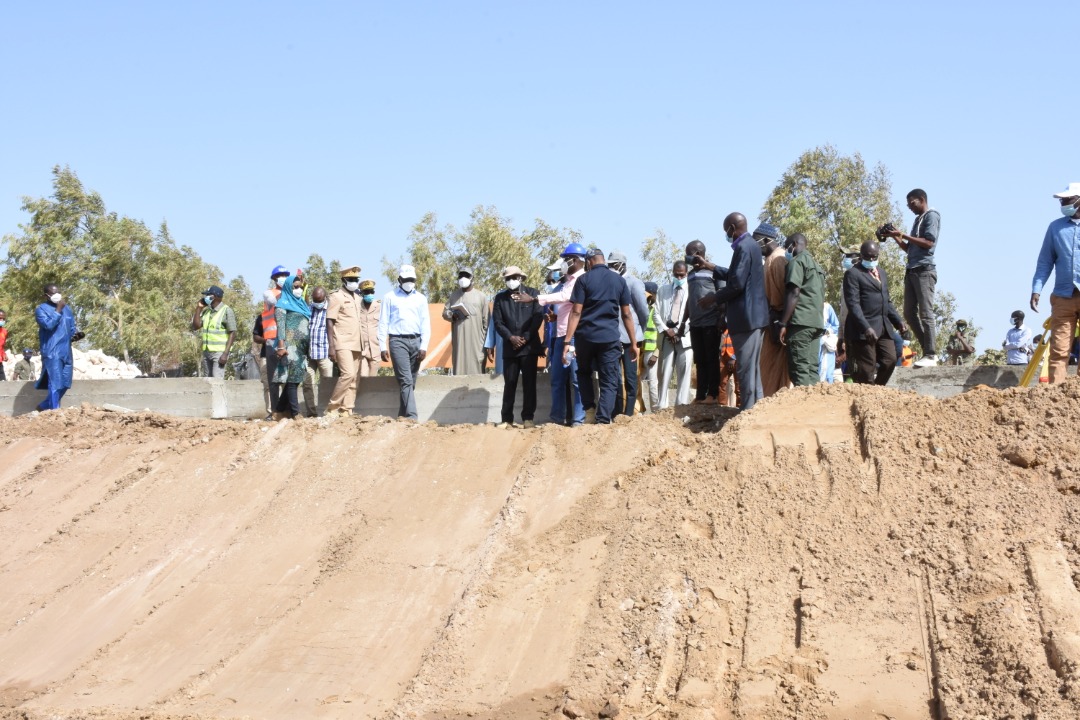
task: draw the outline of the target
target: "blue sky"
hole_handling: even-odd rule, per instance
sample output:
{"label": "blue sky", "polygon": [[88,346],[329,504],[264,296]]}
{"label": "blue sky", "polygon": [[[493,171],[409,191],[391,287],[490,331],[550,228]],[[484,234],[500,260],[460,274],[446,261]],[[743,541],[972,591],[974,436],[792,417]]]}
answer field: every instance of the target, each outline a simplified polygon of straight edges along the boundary
{"label": "blue sky", "polygon": [[7,3],[0,11],[0,52],[6,106],[0,117],[0,233],[17,232],[22,195],[48,195],[53,164],[68,165],[117,212],[156,225],[166,219],[174,236],[231,275],[242,274],[259,290],[272,265],[298,265],[312,252],[360,265],[384,287],[380,260],[403,254],[409,229],[429,210],[460,228],[476,205],[494,205],[521,230],[537,219],[580,230],[590,244],[631,254],[659,227],[680,244],[698,237],[724,258],[720,219],[733,210],[755,217],[783,171],[805,150],[826,143],[889,167],[897,201],[912,187],[923,187],[942,214],[938,287],[956,294],[960,312],[983,327],[979,347],[1000,346],[1012,310],[1027,306],[1036,255],[1048,221],[1060,216],[1051,194],[1080,179],[1075,130],[1080,103],[1072,80],[1076,54],[1067,6],[1047,3],[774,3],[504,2],[367,2]]}

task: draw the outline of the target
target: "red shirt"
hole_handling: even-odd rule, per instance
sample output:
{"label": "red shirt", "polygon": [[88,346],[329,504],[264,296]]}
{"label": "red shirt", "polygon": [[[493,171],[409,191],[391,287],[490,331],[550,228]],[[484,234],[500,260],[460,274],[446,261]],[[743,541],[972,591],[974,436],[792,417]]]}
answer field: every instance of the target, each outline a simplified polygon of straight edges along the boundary
{"label": "red shirt", "polygon": [[0,361],[3,361],[6,357],[6,352],[5,348],[7,336],[7,329],[8,328],[4,327],[0,329]]}

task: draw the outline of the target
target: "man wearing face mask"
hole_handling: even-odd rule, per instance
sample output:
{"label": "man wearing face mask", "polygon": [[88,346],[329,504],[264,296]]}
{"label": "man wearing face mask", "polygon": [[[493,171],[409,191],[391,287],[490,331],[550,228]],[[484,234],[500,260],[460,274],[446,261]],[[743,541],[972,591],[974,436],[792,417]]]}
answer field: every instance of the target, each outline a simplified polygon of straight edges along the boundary
{"label": "man wearing face mask", "polygon": [[381,361],[380,357],[378,339],[378,325],[381,308],[381,304],[376,298],[376,285],[374,280],[366,279],[360,282],[359,290],[362,301],[360,306],[361,324],[361,355],[359,377],[372,377],[377,376]]}
{"label": "man wearing face mask", "polygon": [[846,272],[843,281],[843,293],[848,309],[845,333],[845,345],[849,362],[854,365],[852,375],[856,383],[886,385],[894,370],[897,360],[895,343],[885,324],[887,320],[901,335],[907,329],[890,300],[887,275],[878,265],[880,248],[877,242],[867,241],[860,246],[860,263]]}
{"label": "man wearing face mask", "polygon": [[36,407],[40,411],[59,409],[62,397],[71,386],[73,377],[73,362],[72,343],[82,339],[85,334],[77,330],[73,313],[55,284],[48,284],[43,289],[45,301],[35,309],[35,318],[39,328],[39,345],[42,363],[42,371],[35,388],[47,391],[47,397]]}
{"label": "man wearing face mask", "polygon": [[1023,311],[1017,310],[1011,314],[1012,327],[1007,331],[1006,337],[1002,344],[1002,348],[1006,351],[1006,365],[1027,365],[1030,361],[1033,351],[1033,340],[1031,330],[1024,323],[1025,315]]}
{"label": "man wearing face mask", "polygon": [[566,342],[565,337],[572,308],[570,298],[578,280],[585,274],[585,261],[586,247],[575,242],[567,245],[560,256],[566,264],[566,275],[552,293],[541,294],[535,299],[525,293],[518,293],[515,297],[516,302],[527,303],[536,302],[545,307],[556,306],[556,337],[548,361],[551,377],[551,402],[550,421],[557,424],[567,424],[573,427],[582,425],[586,419],[577,378],[578,361],[574,354],[567,364],[564,360]]}
{"label": "man wearing face mask", "polygon": [[688,267],[685,260],[676,260],[672,267],[672,281],[658,289],[657,308],[660,347],[659,362],[659,405],[661,409],[673,406],[670,388],[673,371],[676,377],[676,389],[674,404],[684,405],[690,403],[691,367],[694,361],[694,351],[691,345],[691,338],[686,325],[686,316],[689,294],[687,283]]}
{"label": "man wearing face mask", "polygon": [[956,326],[946,345],[946,352],[948,356],[947,364],[957,366],[964,366],[972,364],[975,353],[974,334],[965,319],[956,320]]}
{"label": "man wearing face mask", "polygon": [[327,293],[323,287],[316,287],[311,293],[309,306],[311,314],[309,321],[309,336],[306,374],[303,383],[303,392],[307,417],[317,417],[318,390],[323,380],[330,380],[334,368],[329,351],[329,336],[326,320],[326,311],[328,306]]}
{"label": "man wearing face mask", "polygon": [[485,357],[484,348],[489,323],[489,307],[485,293],[475,288],[473,284],[473,269],[468,267],[461,267],[458,272],[458,287],[453,290],[444,306],[442,314],[443,319],[451,323],[452,345],[452,369],[454,375],[474,375],[483,374]]}
{"label": "man wearing face mask", "polygon": [[747,233],[747,220],[742,214],[737,212],[728,214],[723,224],[725,234],[733,249],[731,265],[726,274],[725,287],[699,301],[703,307],[726,303],[726,320],[736,356],[736,370],[741,394],[740,409],[744,411],[751,409],[762,396],[762,387],[760,369],[760,353],[762,337],[769,322],[768,306],[764,286],[764,270],[760,246]]}
{"label": "man wearing face mask", "polygon": [[263,308],[260,315],[262,322],[261,327],[264,346],[265,367],[268,383],[271,406],[276,406],[277,402],[279,389],[275,383],[269,381],[275,374],[277,363],[276,349],[278,333],[275,311],[276,303],[281,294],[281,289],[290,273],[284,265],[277,265],[272,269],[270,277],[270,287],[264,294]]}
{"label": "man wearing face mask", "polygon": [[790,385],[787,353],[779,338],[780,320],[783,314],[786,294],[785,281],[788,263],[787,254],[779,241],[780,231],[769,223],[761,223],[752,234],[754,240],[758,242],[765,257],[764,277],[766,297],[769,305],[770,319],[769,331],[763,335],[761,354],[761,372],[763,397],[770,397],[781,389]]}
{"label": "man wearing face mask", "polygon": [[382,298],[378,334],[382,362],[391,362],[399,388],[400,396],[398,417],[418,419],[415,397],[415,386],[421,364],[426,357],[431,332],[427,298],[416,289],[416,271],[412,265],[402,265],[399,270],[397,286]]}
{"label": "man wearing face mask", "polygon": [[1080,183],[1073,182],[1062,192],[1053,195],[1060,203],[1061,217],[1049,223],[1040,251],[1033,280],[1030,308],[1037,313],[1040,295],[1052,271],[1056,275],[1050,299],[1051,319],[1049,350],[1049,383],[1065,382],[1069,354],[1080,316]]}
{"label": "man wearing face mask", "polygon": [[213,285],[203,292],[191,319],[191,329],[200,333],[200,344],[203,355],[203,367],[206,377],[224,377],[224,372],[235,336],[237,324],[234,311],[227,305],[222,302],[223,290],[219,286]]}
{"label": "man wearing face mask", "polygon": [[514,425],[514,406],[519,374],[523,385],[522,425],[526,428],[534,428],[534,418],[537,401],[536,382],[538,359],[543,350],[540,335],[544,314],[539,303],[519,303],[514,298],[514,294],[527,294],[535,298],[538,294],[536,289],[523,285],[526,275],[518,266],[509,266],[502,271],[506,289],[496,294],[493,303],[493,321],[495,329],[503,341],[503,375],[504,385],[500,427],[509,427]]}
{"label": "man wearing face mask", "polygon": [[353,265],[340,270],[342,286],[328,295],[326,317],[328,331],[328,354],[338,368],[339,374],[326,409],[326,415],[335,414],[348,415],[353,413],[356,400],[357,379],[361,363],[362,345],[362,298],[359,292],[361,267]]}

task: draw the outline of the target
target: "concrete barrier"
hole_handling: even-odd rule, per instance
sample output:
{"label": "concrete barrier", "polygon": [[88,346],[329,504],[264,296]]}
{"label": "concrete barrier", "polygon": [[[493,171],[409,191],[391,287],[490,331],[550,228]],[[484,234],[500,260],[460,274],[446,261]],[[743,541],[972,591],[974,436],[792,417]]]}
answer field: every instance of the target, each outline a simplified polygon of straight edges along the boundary
{"label": "concrete barrier", "polygon": [[[262,385],[257,381],[229,381],[206,378],[142,378],[129,380],[77,380],[62,402],[67,407],[87,403],[98,406],[110,405],[137,411],[145,409],[183,417],[254,419],[266,416]],[[475,376],[431,376],[420,377],[416,390],[416,401],[421,421],[433,420],[445,424],[496,422],[500,420],[503,382],[501,377]],[[1023,367],[980,366],[971,367],[897,368],[889,386],[941,398],[953,396],[979,385],[1004,388],[1017,386]],[[360,414],[396,417],[400,396],[395,379],[391,377],[360,378],[355,409]],[[32,382],[0,382],[0,415],[19,415],[31,412],[44,396],[44,391],[34,389]],[[536,420],[545,422],[550,412],[550,376],[541,372],[538,376]],[[332,381],[320,386],[319,408],[325,408],[332,390]],[[520,420],[521,392],[520,383],[515,405],[515,418]]]}

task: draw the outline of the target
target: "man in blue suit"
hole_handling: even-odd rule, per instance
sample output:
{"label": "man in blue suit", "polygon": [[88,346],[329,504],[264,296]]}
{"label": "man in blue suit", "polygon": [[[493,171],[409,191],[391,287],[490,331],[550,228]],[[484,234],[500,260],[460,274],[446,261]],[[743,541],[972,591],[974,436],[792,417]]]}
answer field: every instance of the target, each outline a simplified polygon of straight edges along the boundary
{"label": "man in blue suit", "polygon": [[62,397],[71,386],[73,375],[73,362],[72,343],[83,338],[84,334],[78,331],[72,311],[54,283],[44,286],[45,301],[35,309],[35,318],[39,327],[39,344],[42,361],[42,372],[35,388],[47,390],[47,397],[36,407],[39,411],[59,409]]}
{"label": "man in blue suit", "polygon": [[721,275],[719,269],[714,270],[718,278],[726,280],[726,285],[715,293],[702,299],[699,304],[706,306],[716,303],[726,303],[727,328],[735,350],[737,374],[742,394],[741,410],[750,410],[763,395],[760,371],[760,352],[764,330],[769,324],[769,308],[765,292],[763,261],[760,247],[747,231],[747,220],[741,213],[731,213],[724,219],[723,228],[728,240],[732,244],[733,255],[726,275]]}

